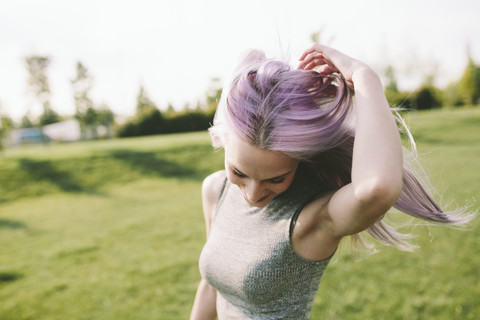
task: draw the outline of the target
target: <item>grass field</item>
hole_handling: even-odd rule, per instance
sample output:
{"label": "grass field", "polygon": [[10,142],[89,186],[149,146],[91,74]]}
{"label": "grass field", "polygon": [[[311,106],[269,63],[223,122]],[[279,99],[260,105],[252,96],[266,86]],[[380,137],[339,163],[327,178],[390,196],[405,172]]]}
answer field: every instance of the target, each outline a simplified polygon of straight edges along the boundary
{"label": "grass field", "polygon": [[[206,132],[140,138],[6,149],[0,157],[0,319],[187,319],[189,314],[199,277],[197,262],[204,240],[204,227],[200,199],[200,182],[209,172],[222,168],[223,154],[212,150]],[[380,246],[375,254],[352,252],[347,244],[342,246],[325,273],[312,313],[312,319],[480,319],[480,258],[478,246],[480,242],[480,224],[478,218],[467,231],[435,226],[415,225],[401,230],[418,236],[413,241],[421,247],[411,254]],[[418,149],[432,182],[450,208],[467,204],[479,209],[480,154],[480,109],[474,109],[446,110],[408,114],[406,119],[417,139]]]}

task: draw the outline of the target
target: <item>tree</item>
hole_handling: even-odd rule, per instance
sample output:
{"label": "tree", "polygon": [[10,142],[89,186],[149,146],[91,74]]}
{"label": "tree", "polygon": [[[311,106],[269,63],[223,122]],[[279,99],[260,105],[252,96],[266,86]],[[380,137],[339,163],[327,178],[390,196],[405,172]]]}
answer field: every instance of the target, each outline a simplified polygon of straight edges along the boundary
{"label": "tree", "polygon": [[207,92],[206,103],[207,103],[206,110],[208,112],[215,112],[216,109],[219,102],[221,98],[222,92],[222,87],[221,82],[219,78],[212,78]]}
{"label": "tree", "polygon": [[21,119],[20,127],[23,128],[29,128],[34,127],[34,126],[29,113],[27,112]]}
{"label": "tree", "polygon": [[40,117],[38,121],[39,125],[42,126],[43,126],[61,121],[61,117],[53,110],[50,108],[46,108],[43,113]]}
{"label": "tree", "polygon": [[167,131],[166,126],[165,119],[153,101],[149,98],[143,85],[141,85],[138,92],[137,97],[136,114],[129,121],[119,128],[117,133],[119,137],[135,136],[150,135],[164,133]]}
{"label": "tree", "polygon": [[463,75],[459,82],[458,89],[458,94],[461,101],[466,105],[473,105],[479,103],[480,97],[480,67],[476,65],[470,55],[469,57],[468,63]]}
{"label": "tree", "polygon": [[389,65],[385,70],[385,77],[386,81],[385,90],[393,93],[397,93],[399,92],[396,78],[395,73],[393,66]]}
{"label": "tree", "polygon": [[157,109],[157,108],[154,102],[149,98],[143,85],[140,85],[138,95],[137,93],[136,106],[136,114],[139,115],[143,113],[148,112],[153,108]]}
{"label": "tree", "polygon": [[92,86],[93,80],[85,66],[78,60],[76,67],[76,77],[71,81],[75,107],[75,118],[79,121],[82,133],[82,138],[96,138],[96,128],[98,124],[98,114],[94,107],[93,101],[90,97],[90,90]]}
{"label": "tree", "polygon": [[147,93],[143,85],[140,85],[138,94],[137,95],[136,114],[132,122],[135,124],[135,135],[149,135],[163,133],[165,132],[165,119],[156,105],[150,98]]}
{"label": "tree", "polygon": [[444,102],[444,105],[457,107],[463,105],[463,102],[459,94],[459,81],[451,81],[443,91],[442,93]]}
{"label": "tree", "polygon": [[106,104],[101,104],[97,112],[97,118],[98,124],[105,127],[106,131],[105,136],[111,138],[113,135],[112,130],[112,126],[114,122],[115,116],[114,114]]}
{"label": "tree", "polygon": [[3,113],[2,110],[2,106],[0,102],[0,151],[3,149],[3,145],[2,140],[14,126],[12,120],[8,115]]}
{"label": "tree", "polygon": [[47,70],[50,64],[50,58],[45,56],[31,55],[24,58],[29,76],[27,81],[28,87],[37,100],[43,107],[43,113],[38,124],[44,125],[60,121],[59,115],[51,108],[50,99],[50,90],[49,81],[47,75]]}
{"label": "tree", "polygon": [[396,77],[394,68],[388,65],[384,72],[385,80],[385,95],[388,101],[391,106],[396,108],[411,109],[413,106],[411,95],[409,92],[403,92],[399,91]]}
{"label": "tree", "polygon": [[13,121],[8,115],[2,114],[4,115],[0,115],[0,146],[1,144],[1,139],[6,136],[6,135],[14,126]]}

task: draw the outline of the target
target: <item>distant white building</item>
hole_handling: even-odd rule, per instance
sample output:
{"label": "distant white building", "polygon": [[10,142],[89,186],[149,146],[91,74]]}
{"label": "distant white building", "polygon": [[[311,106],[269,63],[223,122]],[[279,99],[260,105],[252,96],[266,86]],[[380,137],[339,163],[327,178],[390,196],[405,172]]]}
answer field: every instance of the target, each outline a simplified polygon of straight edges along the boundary
{"label": "distant white building", "polygon": [[43,127],[43,133],[49,137],[51,141],[55,141],[64,142],[77,141],[81,139],[81,130],[79,122],[74,119],[70,119],[72,120],[68,120],[47,125]]}
{"label": "distant white building", "polygon": [[6,138],[1,141],[4,146],[13,146],[29,144],[39,144],[51,142],[70,142],[82,140],[88,140],[100,138],[113,138],[113,130],[112,126],[108,126],[100,125],[96,127],[81,128],[80,123],[75,119],[72,119],[47,125],[42,128],[24,128],[11,130]]}

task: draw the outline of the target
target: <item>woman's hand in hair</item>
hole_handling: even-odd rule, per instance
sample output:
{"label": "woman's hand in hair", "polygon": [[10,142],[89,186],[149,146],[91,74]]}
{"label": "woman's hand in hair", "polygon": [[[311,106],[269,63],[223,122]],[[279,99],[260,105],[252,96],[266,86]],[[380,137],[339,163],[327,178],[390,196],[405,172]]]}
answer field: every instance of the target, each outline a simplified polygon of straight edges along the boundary
{"label": "woman's hand in hair", "polygon": [[368,65],[341,52],[335,49],[319,44],[315,44],[305,51],[300,58],[300,64],[298,65],[298,69],[305,70],[313,70],[313,69],[323,75],[328,75],[337,72],[341,74],[350,85],[354,85],[354,73],[367,70],[371,73],[373,71]]}

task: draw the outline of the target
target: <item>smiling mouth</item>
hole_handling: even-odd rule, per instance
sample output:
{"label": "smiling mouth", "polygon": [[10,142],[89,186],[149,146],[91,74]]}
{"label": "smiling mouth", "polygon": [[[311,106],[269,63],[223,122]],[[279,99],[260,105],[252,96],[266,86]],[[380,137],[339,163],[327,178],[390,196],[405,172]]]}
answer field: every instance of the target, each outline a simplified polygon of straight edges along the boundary
{"label": "smiling mouth", "polygon": [[246,193],[242,190],[243,195],[245,200],[250,203],[253,204],[258,204],[264,201],[269,198],[270,194],[268,194],[260,198],[255,200],[251,200],[248,198]]}
{"label": "smiling mouth", "polygon": [[258,203],[262,202],[268,198],[268,195],[265,196],[255,201],[257,203]]}

